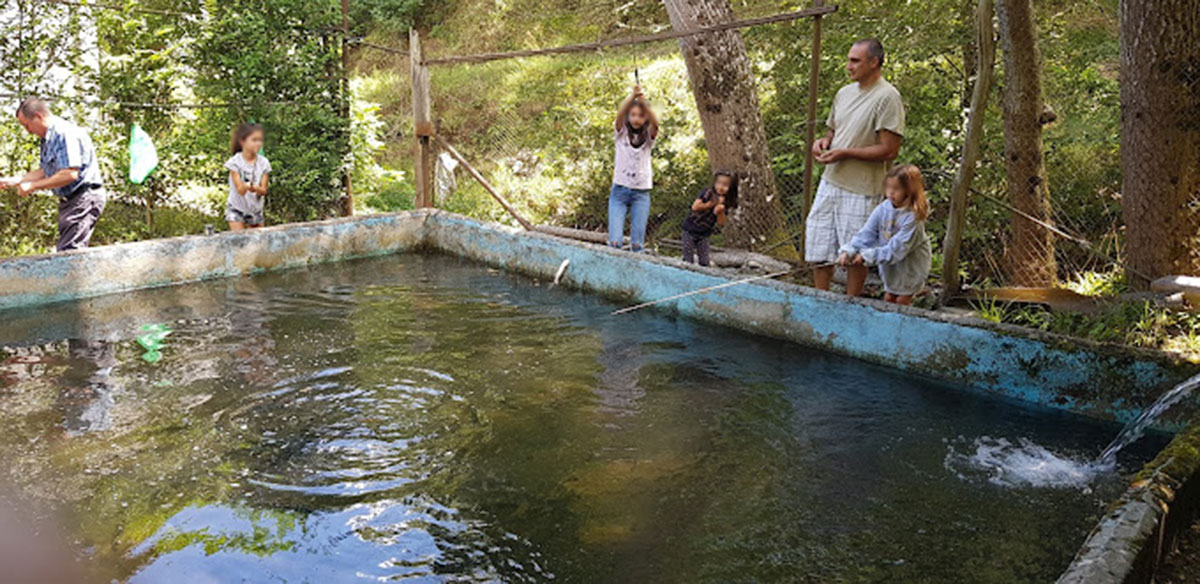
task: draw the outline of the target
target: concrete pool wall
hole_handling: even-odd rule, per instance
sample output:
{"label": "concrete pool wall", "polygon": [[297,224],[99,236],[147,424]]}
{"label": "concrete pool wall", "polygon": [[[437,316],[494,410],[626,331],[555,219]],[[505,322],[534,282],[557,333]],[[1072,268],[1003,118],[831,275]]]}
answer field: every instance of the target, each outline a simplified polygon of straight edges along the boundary
{"label": "concrete pool wall", "polygon": [[1109,511],[1094,528],[1069,567],[1058,580],[1058,584],[1143,584],[1153,582],[1156,569],[1163,558],[1173,550],[1180,534],[1190,528],[1200,514],[1200,423],[1194,423],[1175,437],[1133,480],[1129,489],[1111,505]]}
{"label": "concrete pool wall", "polygon": [[[239,233],[185,237],[95,248],[62,254],[0,260],[0,308],[11,309],[153,287],[420,249],[441,251],[542,278],[551,279],[568,259],[563,283],[634,303],[658,299],[730,281],[729,273],[687,265],[673,259],[641,255],[483,222],[439,211],[427,210],[284,226]],[[848,298],[782,282],[762,281],[682,299],[656,308],[878,363],[991,393],[1104,419],[1127,420],[1177,382],[1195,372],[1196,366],[1159,353],[1098,344],[980,320]],[[1196,408],[1192,403],[1176,408],[1164,425],[1175,428]]]}

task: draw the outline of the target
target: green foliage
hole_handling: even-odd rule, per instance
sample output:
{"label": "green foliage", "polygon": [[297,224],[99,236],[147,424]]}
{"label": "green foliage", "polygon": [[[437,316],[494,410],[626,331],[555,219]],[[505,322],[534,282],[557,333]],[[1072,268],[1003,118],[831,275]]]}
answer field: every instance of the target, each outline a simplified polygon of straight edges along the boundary
{"label": "green foliage", "polygon": [[363,210],[383,212],[393,212],[413,209],[415,205],[415,189],[411,181],[401,171],[384,171],[381,176],[379,189],[372,194],[356,199],[356,201],[361,201]]}
{"label": "green foliage", "polygon": [[[247,104],[243,107],[203,109],[198,119],[208,131],[206,151],[214,153],[202,169],[215,177],[225,177],[220,165],[229,154],[227,138],[232,127],[250,120],[264,125],[267,137],[266,151],[274,169],[266,213],[272,222],[302,221],[329,217],[335,210],[348,160],[350,135],[346,123],[339,79],[340,56],[336,34],[321,31],[340,25],[340,12],[331,1],[289,0],[228,0],[207,2],[211,20],[196,47],[196,95],[206,101]],[[271,102],[296,102],[278,106]]]}
{"label": "green foliage", "polygon": [[[0,41],[0,91],[20,95],[79,95],[53,103],[56,113],[90,127],[113,200],[98,226],[96,243],[201,232],[206,224],[219,223],[227,174],[222,165],[230,155],[229,138],[233,126],[244,121],[256,121],[266,126],[268,155],[274,168],[267,212],[270,222],[320,219],[334,214],[346,171],[363,167],[377,144],[377,126],[371,126],[369,104],[356,111],[356,127],[362,129],[351,155],[351,133],[347,126],[348,97],[341,88],[340,37],[333,29],[341,24],[340,3],[333,0],[148,1],[122,4],[124,9],[91,9],[19,0],[20,14],[8,11],[0,15],[7,29],[21,31]],[[53,199],[44,195],[23,200],[5,196],[0,201],[0,254],[45,252],[54,242]],[[0,122],[0,170],[7,176],[36,166],[36,141],[13,122]],[[138,123],[152,136],[162,161],[145,185],[128,185],[128,137],[131,124]],[[141,12],[138,8],[164,9],[204,15],[196,17]],[[378,170],[368,164],[358,176],[369,189]],[[234,105],[199,109],[171,106],[196,103]],[[166,107],[131,107],[127,103],[168,103]]]}
{"label": "green foliage", "polygon": [[413,26],[425,3],[424,0],[356,0],[350,3],[350,18],[353,23],[353,29],[359,33],[380,30],[386,33],[402,32],[406,35],[409,28]]}
{"label": "green foliage", "polygon": [[1101,342],[1120,343],[1134,346],[1174,351],[1193,359],[1200,359],[1200,314],[1157,305],[1146,300],[1126,301],[1113,301],[1095,314],[1054,311],[1030,305],[1016,304],[993,300],[976,302],[973,307],[981,318],[992,322],[1013,324],[1065,335],[1090,339]]}

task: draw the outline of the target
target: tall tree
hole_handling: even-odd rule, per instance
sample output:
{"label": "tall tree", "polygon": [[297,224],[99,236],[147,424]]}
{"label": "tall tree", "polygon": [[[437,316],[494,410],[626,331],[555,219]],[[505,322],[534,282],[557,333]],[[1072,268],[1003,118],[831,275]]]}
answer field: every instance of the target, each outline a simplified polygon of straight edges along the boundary
{"label": "tall tree", "polygon": [[[736,30],[682,38],[680,43],[706,139],[710,164],[715,169],[737,170],[741,175],[738,214],[725,233],[734,247],[751,248],[788,241],[771,252],[782,257],[799,259],[786,234],[783,211],[773,171],[755,83],[742,37]],[[734,17],[728,0],[663,0],[674,30],[691,30],[731,21]]]}
{"label": "tall tree", "polygon": [[1178,273],[1198,273],[1200,266],[1200,159],[1200,0],[1122,0],[1120,7],[1121,67],[1123,211],[1126,228],[1126,263],[1132,283],[1145,286],[1146,278]]}
{"label": "tall tree", "polygon": [[1017,286],[1049,286],[1055,282],[1056,266],[1052,232],[1045,226],[1053,223],[1049,187],[1044,162],[1042,126],[1049,121],[1045,108],[1042,85],[1042,61],[1038,47],[1032,0],[998,0],[996,6],[999,22],[1004,68],[1003,107],[1006,163],[1009,200],[1014,209],[1012,221],[1012,237],[1006,252],[1006,262],[1010,281]]}

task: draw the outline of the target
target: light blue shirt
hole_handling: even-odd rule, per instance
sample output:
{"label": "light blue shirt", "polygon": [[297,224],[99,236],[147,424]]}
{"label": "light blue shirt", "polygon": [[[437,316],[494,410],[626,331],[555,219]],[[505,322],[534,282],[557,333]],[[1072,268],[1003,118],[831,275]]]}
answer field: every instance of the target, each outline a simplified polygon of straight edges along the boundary
{"label": "light blue shirt", "polygon": [[84,129],[71,122],[52,115],[48,120],[49,124],[46,135],[40,142],[40,161],[41,169],[46,177],[50,177],[67,168],[79,169],[79,176],[77,180],[66,186],[54,189],[54,193],[61,197],[68,197],[83,185],[99,187],[104,185],[94,145],[90,137]]}
{"label": "light blue shirt", "polygon": [[925,231],[924,222],[918,220],[909,208],[898,209],[886,198],[872,213],[865,226],[840,251],[849,255],[861,254],[866,265],[878,265],[886,292],[898,295],[913,295],[920,291],[927,279],[931,268],[932,257],[930,240]]}

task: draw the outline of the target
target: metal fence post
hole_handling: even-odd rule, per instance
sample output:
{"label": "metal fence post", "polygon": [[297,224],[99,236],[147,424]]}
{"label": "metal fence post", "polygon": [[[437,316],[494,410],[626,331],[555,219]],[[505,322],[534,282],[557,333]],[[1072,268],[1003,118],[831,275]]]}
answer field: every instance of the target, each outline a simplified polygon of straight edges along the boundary
{"label": "metal fence post", "polygon": [[[797,247],[802,259],[805,254],[805,239],[807,214],[812,205],[813,197],[813,174],[814,158],[812,152],[812,147],[816,137],[818,90],[820,63],[822,28],[822,15],[813,16],[812,47],[809,86],[805,149],[805,162],[803,174],[803,202],[800,220],[801,224],[799,241]],[[824,7],[824,0],[814,0],[813,8]]]}

